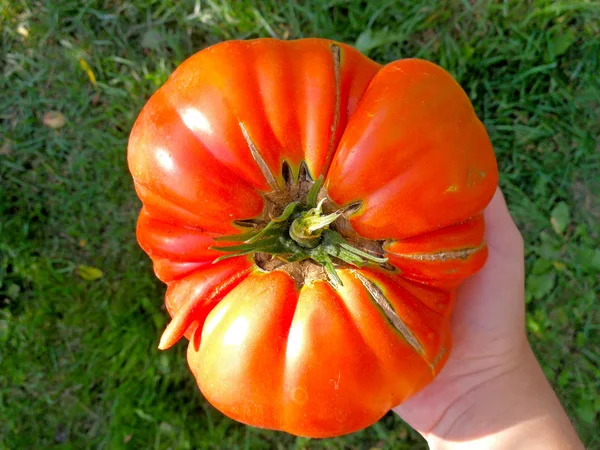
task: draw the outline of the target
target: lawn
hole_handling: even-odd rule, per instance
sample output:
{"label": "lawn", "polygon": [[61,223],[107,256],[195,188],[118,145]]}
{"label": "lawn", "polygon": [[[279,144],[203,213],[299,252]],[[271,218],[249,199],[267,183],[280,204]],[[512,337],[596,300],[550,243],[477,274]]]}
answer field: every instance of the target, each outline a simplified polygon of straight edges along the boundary
{"label": "lawn", "polygon": [[269,36],[290,39],[317,35],[351,43],[380,63],[413,56],[432,60],[449,70],[461,83],[487,128],[495,148],[501,173],[500,183],[527,244],[527,327],[534,350],[588,449],[600,448],[597,431],[600,412],[600,308],[599,304],[600,239],[600,2],[572,0],[438,1],[243,1],[237,2],[157,0],[51,1],[0,0],[0,448],[106,448],[391,449],[426,448],[423,440],[391,413],[371,428],[343,438],[315,441],[243,426],[225,418],[202,399],[186,366],[184,342],[165,353],[155,349],[168,316],[162,305],[164,286],[154,278],[149,260],[138,247],[133,233],[139,207],[126,166],[127,135],[143,104],[180,62],[201,48],[225,39]]}

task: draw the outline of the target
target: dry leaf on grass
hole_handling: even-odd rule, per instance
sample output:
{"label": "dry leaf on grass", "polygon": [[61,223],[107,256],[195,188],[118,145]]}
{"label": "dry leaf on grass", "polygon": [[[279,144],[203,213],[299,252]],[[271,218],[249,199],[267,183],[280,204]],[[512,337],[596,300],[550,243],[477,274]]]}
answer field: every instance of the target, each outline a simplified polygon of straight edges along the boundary
{"label": "dry leaf on grass", "polygon": [[66,120],[65,116],[61,113],[57,111],[49,111],[44,114],[42,120],[45,126],[53,129],[57,129],[62,128],[66,124]]}

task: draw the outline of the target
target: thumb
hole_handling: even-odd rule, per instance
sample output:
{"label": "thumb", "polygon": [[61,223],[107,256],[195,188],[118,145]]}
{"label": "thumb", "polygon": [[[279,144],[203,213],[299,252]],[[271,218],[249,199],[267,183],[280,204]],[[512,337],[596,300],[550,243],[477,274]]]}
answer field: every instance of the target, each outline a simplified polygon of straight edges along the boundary
{"label": "thumb", "polygon": [[500,188],[497,188],[495,193],[491,201],[484,211],[484,215],[486,228],[485,237],[490,254],[489,259],[506,258],[519,263],[524,257],[524,246],[522,237],[518,229],[511,216]]}
{"label": "thumb", "polygon": [[459,287],[453,320],[457,334],[470,334],[476,331],[489,331],[499,329],[509,329],[520,330],[524,323],[524,250],[523,239],[510,214],[501,191],[497,189],[493,199],[484,211],[486,229],[485,236],[488,249],[488,258],[482,269]]}

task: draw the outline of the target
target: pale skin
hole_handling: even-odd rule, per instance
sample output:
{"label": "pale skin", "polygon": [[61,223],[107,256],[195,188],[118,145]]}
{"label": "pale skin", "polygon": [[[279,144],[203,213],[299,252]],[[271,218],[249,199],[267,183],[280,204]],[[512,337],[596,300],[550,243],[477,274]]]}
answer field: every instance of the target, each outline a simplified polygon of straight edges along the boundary
{"label": "pale skin", "polygon": [[525,333],[524,272],[524,248],[522,238],[508,211],[502,194],[499,189],[485,211],[487,244],[489,249],[488,261],[482,270],[463,284],[459,290],[452,323],[454,343],[452,352],[445,367],[437,378],[421,392],[393,410],[426,439],[431,449],[547,450],[580,449],[584,448],[554,392],[545,377],[531,349]]}

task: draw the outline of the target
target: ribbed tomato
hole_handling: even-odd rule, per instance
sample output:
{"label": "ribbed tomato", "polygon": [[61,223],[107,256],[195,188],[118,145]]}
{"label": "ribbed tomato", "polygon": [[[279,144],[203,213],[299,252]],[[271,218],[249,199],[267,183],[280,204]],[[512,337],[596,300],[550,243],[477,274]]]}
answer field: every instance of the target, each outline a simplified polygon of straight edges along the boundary
{"label": "ribbed tomato", "polygon": [[187,360],[204,396],[224,414],[247,424],[313,437],[330,437],[365,428],[434,379],[451,351],[450,318],[457,286],[482,266],[486,258],[482,212],[494,193],[498,177],[494,154],[486,132],[464,91],[446,71],[427,61],[409,58],[381,66],[347,45],[321,39],[287,40],[228,41],[201,51],[184,62],[146,104],[136,122],[129,139],[128,162],[142,206],[137,231],[138,241],[154,262],[156,275],[167,284],[166,305],[172,317],[159,346],[167,349],[185,334],[190,340]]}

